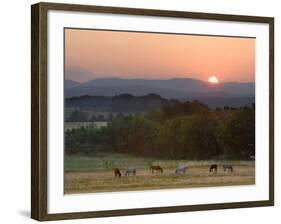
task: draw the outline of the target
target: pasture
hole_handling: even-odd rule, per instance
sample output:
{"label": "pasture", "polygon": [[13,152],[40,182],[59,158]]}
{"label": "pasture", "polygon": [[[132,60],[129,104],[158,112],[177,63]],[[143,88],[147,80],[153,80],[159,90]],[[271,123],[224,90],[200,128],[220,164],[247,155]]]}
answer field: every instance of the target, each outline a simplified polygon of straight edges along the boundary
{"label": "pasture", "polygon": [[83,127],[87,128],[85,127],[96,127],[98,128],[107,126],[107,122],[105,121],[96,121],[94,122],[67,122],[63,123],[65,124],[65,130],[77,129],[78,128]]}
{"label": "pasture", "polygon": [[[82,193],[101,192],[124,191],[130,191],[156,189],[186,188],[218,186],[249,185],[255,184],[255,161],[201,161],[179,160],[160,160],[152,158],[145,158],[137,157],[125,154],[113,153],[99,153],[92,156],[66,155],[65,160],[65,193],[68,194]],[[175,168],[180,165],[187,165],[189,170],[184,174],[175,174]],[[163,167],[163,174],[157,173],[151,173],[149,168],[151,164]],[[136,168],[136,176],[124,176],[126,169],[132,166]],[[224,172],[222,165],[229,164],[233,165],[233,172]],[[209,173],[210,164],[218,164],[218,169],[217,173]],[[114,177],[113,169],[116,167],[120,169],[122,177]]]}

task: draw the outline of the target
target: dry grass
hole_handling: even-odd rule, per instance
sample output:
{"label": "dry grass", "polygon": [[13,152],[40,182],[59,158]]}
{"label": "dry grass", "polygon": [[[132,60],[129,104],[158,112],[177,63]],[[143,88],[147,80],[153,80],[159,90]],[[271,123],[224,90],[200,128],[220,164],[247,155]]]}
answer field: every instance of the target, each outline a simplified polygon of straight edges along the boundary
{"label": "dry grass", "polygon": [[[224,172],[221,166],[219,168],[217,173],[209,173],[209,164],[216,162],[217,161],[193,161],[159,160],[153,162],[161,165],[164,169],[163,174],[150,173],[146,160],[143,158],[123,157],[119,155],[115,157],[110,154],[109,158],[111,162],[115,158],[115,164],[119,164],[118,157],[123,163],[121,168],[122,178],[115,177],[112,168],[102,168],[96,164],[92,164],[92,166],[88,166],[89,170],[87,170],[87,164],[91,164],[88,157],[88,161],[80,170],[79,166],[74,164],[70,167],[66,167],[65,180],[65,193],[82,193],[99,192],[122,191],[130,191],[154,189],[188,188],[201,187],[219,186],[250,185],[255,184],[255,163],[252,161],[221,161],[216,164],[221,165],[225,163],[232,164],[234,169],[234,173],[228,172]],[[125,167],[132,165],[132,160],[137,163],[137,175],[126,177],[123,175],[125,171]],[[175,175],[175,170],[176,164],[184,164],[188,165],[189,169],[185,175]],[[96,162],[108,158],[103,156],[102,158],[95,157],[92,162]],[[67,158],[70,159],[66,165],[70,165],[70,161],[75,161],[75,158]],[[83,164],[83,159],[79,156],[79,164]]]}
{"label": "dry grass", "polygon": [[67,122],[63,123],[65,124],[65,130],[77,129],[78,128],[85,127],[89,127],[93,126],[99,128],[107,126],[107,122],[105,121],[98,121],[94,122]]}

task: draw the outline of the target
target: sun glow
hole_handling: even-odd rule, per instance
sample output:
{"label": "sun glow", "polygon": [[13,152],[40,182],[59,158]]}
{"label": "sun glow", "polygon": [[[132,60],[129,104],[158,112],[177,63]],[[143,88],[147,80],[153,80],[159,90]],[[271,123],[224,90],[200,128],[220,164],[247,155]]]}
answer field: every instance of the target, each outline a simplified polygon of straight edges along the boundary
{"label": "sun glow", "polygon": [[217,83],[220,81],[216,78],[218,77],[212,76],[208,79],[208,82],[213,83]]}

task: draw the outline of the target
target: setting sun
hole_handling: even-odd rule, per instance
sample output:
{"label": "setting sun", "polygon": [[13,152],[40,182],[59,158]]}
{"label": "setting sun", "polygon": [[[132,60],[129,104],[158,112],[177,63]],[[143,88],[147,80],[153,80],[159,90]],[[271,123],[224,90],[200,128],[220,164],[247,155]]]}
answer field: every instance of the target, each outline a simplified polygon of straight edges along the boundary
{"label": "setting sun", "polygon": [[208,81],[208,82],[213,83],[217,83],[220,81],[216,78],[218,77],[213,76],[209,78]]}

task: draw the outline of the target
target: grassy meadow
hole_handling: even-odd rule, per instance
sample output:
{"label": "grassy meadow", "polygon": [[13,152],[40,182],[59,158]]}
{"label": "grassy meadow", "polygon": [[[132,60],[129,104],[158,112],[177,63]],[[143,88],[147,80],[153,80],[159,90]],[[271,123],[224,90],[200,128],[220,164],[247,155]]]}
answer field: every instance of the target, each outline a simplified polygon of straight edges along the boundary
{"label": "grassy meadow", "polygon": [[106,121],[96,121],[94,122],[65,122],[65,130],[78,129],[76,128],[86,127],[84,128],[95,126],[93,127],[101,128],[99,127],[104,127],[108,124],[107,123]]}
{"label": "grassy meadow", "polygon": [[[245,185],[250,185],[255,184],[255,161],[224,161],[204,160],[200,161],[184,160],[158,160],[150,158],[138,157],[122,153],[98,153],[90,156],[80,155],[66,155],[65,160],[65,193],[68,194],[82,193],[101,192],[124,191],[129,191],[155,189],[184,188],[220,186]],[[188,167],[186,174],[175,175],[175,168],[179,165],[187,165]],[[149,169],[150,164],[156,165],[160,165],[164,170],[162,174],[154,172],[152,174]],[[124,173],[128,167],[136,167],[137,171],[135,176],[124,176]],[[229,172],[223,172],[222,164],[231,164],[234,170],[233,173]],[[218,173],[209,173],[209,166],[214,163],[218,164]],[[116,167],[119,168],[122,174],[121,178],[115,177],[112,169]]]}

